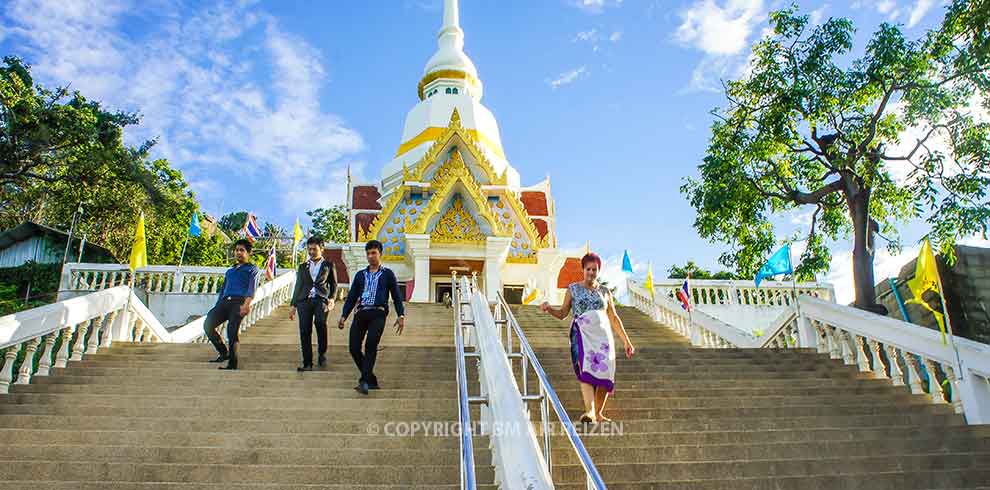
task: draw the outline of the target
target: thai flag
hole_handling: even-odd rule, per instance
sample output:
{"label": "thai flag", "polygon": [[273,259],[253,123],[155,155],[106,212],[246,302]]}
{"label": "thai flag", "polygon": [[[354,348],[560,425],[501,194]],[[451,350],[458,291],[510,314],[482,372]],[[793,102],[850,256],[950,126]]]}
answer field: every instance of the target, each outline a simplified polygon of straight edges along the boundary
{"label": "thai flag", "polygon": [[244,225],[243,230],[245,237],[252,243],[262,236],[262,232],[260,227],[258,225],[255,217],[252,213],[248,213],[247,219]]}
{"label": "thai flag", "polygon": [[691,311],[692,309],[691,298],[689,284],[689,277],[683,283],[680,289],[676,293],[677,298],[681,303],[682,308],[687,311]]}
{"label": "thai flag", "polygon": [[276,250],[274,242],[265,263],[265,270],[266,278],[270,281],[275,277],[276,273]]}

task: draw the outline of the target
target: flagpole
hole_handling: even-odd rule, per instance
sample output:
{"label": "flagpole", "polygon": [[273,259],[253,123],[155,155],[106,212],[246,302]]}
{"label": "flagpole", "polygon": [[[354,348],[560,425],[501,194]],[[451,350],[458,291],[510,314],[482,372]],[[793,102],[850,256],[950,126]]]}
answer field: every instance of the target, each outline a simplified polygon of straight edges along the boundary
{"label": "flagpole", "polygon": [[[947,303],[945,298],[943,285],[940,272],[938,271],[937,260],[934,265],[938,282],[938,292],[941,304],[950,343],[956,357],[956,376],[959,383],[963,383],[963,375],[961,358],[957,347],[954,338],[951,321],[947,308]],[[953,398],[956,398],[957,393],[953,393]]]}
{"label": "flagpole", "polygon": [[184,260],[184,256],[189,239],[189,233],[187,233],[187,235],[184,241],[178,265],[178,269],[181,269]]}

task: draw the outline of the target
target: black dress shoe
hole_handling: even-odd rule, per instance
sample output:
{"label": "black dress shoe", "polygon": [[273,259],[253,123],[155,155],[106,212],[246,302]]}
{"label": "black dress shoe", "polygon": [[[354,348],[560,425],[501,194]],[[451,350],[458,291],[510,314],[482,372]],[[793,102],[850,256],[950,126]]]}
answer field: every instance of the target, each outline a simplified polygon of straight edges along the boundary
{"label": "black dress shoe", "polygon": [[217,369],[221,370],[237,370],[238,368],[236,364],[229,364],[226,366],[222,366]]}
{"label": "black dress shoe", "polygon": [[325,355],[320,355],[318,359],[318,364],[320,367],[324,367],[326,365],[327,359]]}
{"label": "black dress shoe", "polygon": [[225,354],[220,354],[222,355],[218,355],[218,357],[214,359],[209,361],[211,363],[217,363],[224,362],[229,360],[229,356]]}
{"label": "black dress shoe", "polygon": [[369,385],[365,382],[361,381],[354,389],[360,393],[366,395],[368,395],[369,389]]}
{"label": "black dress shoe", "polygon": [[313,367],[308,365],[303,365],[305,366],[298,367],[297,370],[299,372],[313,371]]}

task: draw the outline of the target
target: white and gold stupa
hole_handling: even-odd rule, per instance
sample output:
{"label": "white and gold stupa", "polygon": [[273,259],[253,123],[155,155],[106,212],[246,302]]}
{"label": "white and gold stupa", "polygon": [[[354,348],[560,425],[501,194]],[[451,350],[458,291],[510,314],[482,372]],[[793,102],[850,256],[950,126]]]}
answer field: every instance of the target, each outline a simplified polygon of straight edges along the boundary
{"label": "white and gold stupa", "polygon": [[385,165],[379,183],[348,183],[348,201],[351,242],[343,245],[340,260],[347,266],[340,279],[349,281],[348,271],[357,271],[365,266],[364,242],[374,238],[384,243],[386,265],[394,270],[412,302],[438,302],[450,288],[451,272],[478,275],[478,282],[491,300],[501,290],[510,301],[536,290],[541,298],[556,299],[562,287],[581,276],[574,257],[557,249],[554,202],[550,193],[549,179],[528,187],[521,187],[519,172],[510,164],[503,149],[498,124],[492,112],[482,104],[483,85],[473,62],[464,51],[464,34],[459,24],[458,0],[445,0],[437,51],[429,60],[417,88],[420,100],[406,116],[402,140],[392,161]]}

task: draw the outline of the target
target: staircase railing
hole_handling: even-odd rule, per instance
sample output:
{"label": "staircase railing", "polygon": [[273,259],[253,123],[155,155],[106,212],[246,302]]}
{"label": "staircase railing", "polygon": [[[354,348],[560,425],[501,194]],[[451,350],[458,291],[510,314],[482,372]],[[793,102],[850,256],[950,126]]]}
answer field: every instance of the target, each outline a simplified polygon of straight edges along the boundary
{"label": "staircase railing", "polygon": [[[257,321],[267,317],[279,306],[289,301],[295,287],[296,275],[294,271],[285,271],[271,281],[263,284],[257,288],[250,313],[241,321],[240,328],[242,332],[254,325]],[[181,343],[196,342],[207,342],[203,328],[206,316],[202,316],[177,329],[171,333],[171,342]]]}
{"label": "staircase railing", "polygon": [[[543,453],[548,469],[552,471],[551,435],[552,431],[549,410],[552,406],[555,415],[568,437],[570,443],[586,475],[586,483],[588,490],[605,490],[606,486],[561,402],[551,384],[536,355],[503,295],[499,291],[494,310],[495,325],[499,330],[499,338],[503,333],[501,329],[505,326],[504,334],[505,338],[504,347],[508,359],[516,358],[520,359],[522,385],[520,394],[523,400],[530,402],[535,401],[539,403],[543,440]],[[528,367],[532,367],[539,389],[538,394],[529,394]],[[517,339],[518,351],[513,348],[513,335]]]}
{"label": "staircase railing", "polygon": [[[170,265],[154,265],[138,269],[133,274],[136,283],[141,284],[148,293],[188,293],[217,294],[222,284],[227,267],[178,266]],[[113,287],[129,284],[132,273],[127,264],[67,263],[63,268],[60,280],[59,294],[78,292],[96,291]]]}
{"label": "staircase railing", "polygon": [[0,393],[8,393],[10,383],[28,384],[33,376],[48,376],[51,368],[65,368],[69,361],[81,361],[85,355],[97,353],[99,349],[110,347],[113,341],[145,342],[165,342],[171,336],[126,286],[117,286],[109,289],[0,317],[0,348],[4,353],[3,367],[0,371]]}
{"label": "staircase railing", "polygon": [[953,346],[943,340],[940,333],[927,328],[804,295],[799,297],[801,315],[792,310],[770,325],[767,336],[754,338],[697,310],[689,316],[663,294],[654,298],[640,286],[629,282],[629,293],[632,304],[659,323],[666,325],[690,339],[693,345],[714,348],[800,348],[813,349],[883,379],[889,379],[895,385],[907,385],[913,394],[927,394],[934,404],[951,404],[956,412],[964,414],[969,424],[990,424],[990,346],[958,337]]}
{"label": "staircase railing", "polygon": [[[470,408],[471,399],[469,395],[467,386],[466,357],[464,337],[464,332],[471,320],[465,317],[468,311],[463,310],[464,305],[469,305],[465,292],[459,285],[454,274],[452,281],[452,307],[454,314],[454,330],[456,358],[456,379],[458,386],[458,421],[460,428],[459,450],[460,458],[460,478],[462,490],[476,490],[475,466]],[[479,397],[479,402],[483,400]]]}
{"label": "staircase railing", "polygon": [[495,472],[495,483],[501,490],[549,490],[554,488],[547,462],[541,453],[538,440],[533,427],[529,420],[526,404],[521,396],[513,374],[510,360],[502,344],[500,336],[486,298],[479,290],[476,283],[462,276],[459,280],[455,277],[460,305],[468,308],[470,320],[460,320],[461,325],[468,327],[468,346],[475,348],[465,356],[477,358],[480,389],[480,396],[472,398],[482,405],[480,431],[489,436]]}
{"label": "staircase railing", "polygon": [[[127,286],[115,286],[51,304],[0,317],[0,349],[3,353],[3,365],[0,369],[0,393],[8,393],[10,384],[28,384],[33,376],[48,376],[52,367],[65,369],[70,361],[82,361],[85,355],[94,354],[118,341],[142,343],[182,343],[195,341],[204,335],[202,317],[173,332],[167,331],[153,314]],[[250,327],[260,319],[270,315],[275,308],[288,300],[295,282],[295,274],[287,272],[259,288],[256,293],[251,312],[241,325],[242,330]]]}

